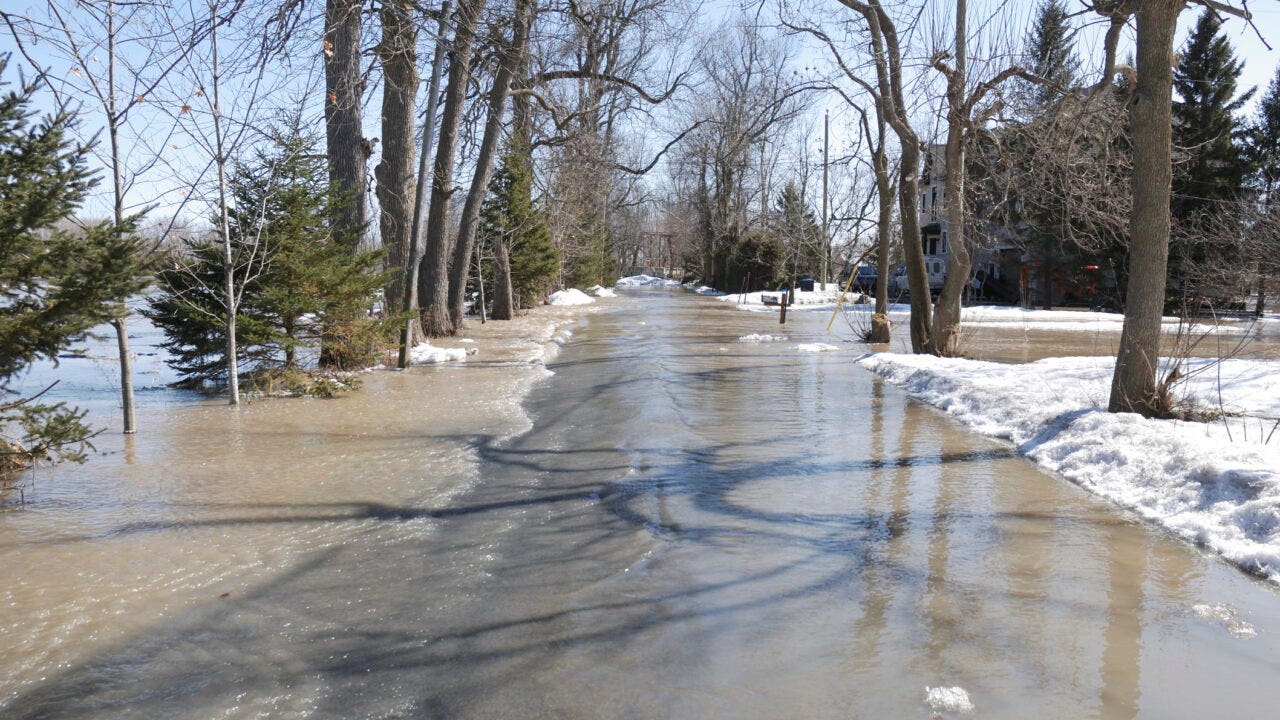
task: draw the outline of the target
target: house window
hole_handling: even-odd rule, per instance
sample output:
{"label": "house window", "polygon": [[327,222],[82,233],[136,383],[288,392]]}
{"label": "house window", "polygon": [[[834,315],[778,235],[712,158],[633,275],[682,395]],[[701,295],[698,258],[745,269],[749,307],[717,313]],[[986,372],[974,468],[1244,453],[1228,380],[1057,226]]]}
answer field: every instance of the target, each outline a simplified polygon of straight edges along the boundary
{"label": "house window", "polygon": [[935,185],[932,189],[932,198],[931,202],[936,209],[936,207],[938,200],[938,189]]}

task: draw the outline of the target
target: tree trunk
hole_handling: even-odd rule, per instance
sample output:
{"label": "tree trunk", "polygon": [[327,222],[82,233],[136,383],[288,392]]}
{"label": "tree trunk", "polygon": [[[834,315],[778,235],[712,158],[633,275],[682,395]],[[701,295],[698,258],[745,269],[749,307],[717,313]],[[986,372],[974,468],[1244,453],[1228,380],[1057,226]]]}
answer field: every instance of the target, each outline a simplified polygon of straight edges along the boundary
{"label": "tree trunk", "polygon": [[511,83],[517,69],[521,64],[528,43],[531,0],[516,0],[513,27],[513,39],[504,53],[489,96],[488,114],[471,185],[464,206],[454,250],[449,279],[449,307],[450,321],[455,332],[463,327],[466,283],[483,199],[486,193],[501,133]]}
{"label": "tree trunk", "polygon": [[885,128],[883,120],[878,117],[878,127],[879,145],[873,156],[879,210],[877,232],[878,236],[876,297],[869,341],[873,343],[889,343],[891,338],[891,327],[888,317],[888,293],[889,264],[891,236],[891,226],[893,211],[893,196],[887,154],[885,148]]}
{"label": "tree trunk", "polygon": [[343,233],[350,233],[354,240],[353,247],[361,246],[366,225],[366,166],[370,151],[362,136],[361,103],[363,84],[360,73],[362,0],[326,0],[324,39],[326,98],[324,108],[327,150],[331,185],[340,196],[341,202],[336,225]]}
{"label": "tree trunk", "polygon": [[914,135],[904,138],[900,136],[901,152],[899,186],[899,207],[903,253],[906,266],[911,309],[909,321],[912,352],[917,353],[926,352],[930,344],[932,329],[932,307],[927,272],[921,240],[921,234],[917,206],[919,191],[920,147]]}
{"label": "tree trunk", "polygon": [[493,305],[491,318],[497,320],[512,320],[515,316],[515,306],[510,271],[509,253],[505,241],[500,238],[494,242],[494,254]]}
{"label": "tree trunk", "polygon": [[384,76],[382,107],[382,155],[375,171],[378,202],[380,207],[379,224],[382,244],[386,251],[386,261],[391,273],[385,289],[385,307],[390,311],[403,310],[405,277],[409,261],[413,215],[415,152],[414,118],[418,81],[416,66],[417,27],[412,18],[413,4],[408,0],[384,0],[381,9],[382,40],[377,49]]}
{"label": "tree trunk", "polygon": [[944,186],[948,233],[947,244],[949,262],[945,279],[937,303],[928,351],[932,354],[949,357],[958,354],[960,341],[961,298],[969,282],[972,265],[965,229],[965,194],[966,164],[965,145],[970,113],[966,106],[967,0],[956,0],[954,66],[948,78],[948,130],[945,151],[946,172]]}
{"label": "tree trunk", "polygon": [[[124,226],[124,188],[122,152],[119,139],[120,118],[117,113],[116,60],[117,56],[115,0],[109,0],[107,4],[108,86],[106,105],[111,157],[114,207],[114,221],[117,232]],[[136,433],[135,399],[132,378],[132,361],[127,326],[128,307],[126,298],[121,300],[119,314],[111,323],[116,333],[119,358],[123,427],[122,432],[127,435]]]}
{"label": "tree trunk", "polygon": [[1111,389],[1109,410],[1113,412],[1136,412],[1149,416],[1157,410],[1156,383],[1161,320],[1163,311],[1170,230],[1172,53],[1178,15],[1184,7],[1184,0],[1144,0],[1137,14],[1137,76],[1130,108],[1133,142],[1132,210],[1130,220],[1130,270],[1126,296],[1125,319]]}
{"label": "tree trunk", "polygon": [[226,175],[227,158],[224,143],[224,136],[220,111],[220,72],[217,29],[218,25],[216,17],[212,20],[210,37],[212,56],[212,117],[214,129],[219,202],[219,230],[223,246],[225,325],[225,360],[228,377],[228,402],[232,405],[239,405],[237,329],[236,325],[238,308],[229,221],[228,189]]}
{"label": "tree trunk", "polygon": [[431,200],[427,218],[423,256],[419,271],[419,292],[423,333],[430,337],[451,335],[455,331],[450,318],[448,302],[448,265],[452,247],[447,231],[453,186],[454,156],[471,73],[470,65],[476,25],[485,5],[485,0],[462,0],[455,15],[455,33],[431,188]]}
{"label": "tree trunk", "polygon": [[409,366],[409,349],[419,341],[423,334],[418,314],[418,284],[419,262],[428,201],[426,195],[430,185],[429,174],[432,147],[435,137],[435,123],[437,114],[440,82],[446,47],[451,0],[443,0],[438,17],[436,42],[432,62],[432,70],[427,92],[428,96],[423,125],[422,144],[414,196],[413,217],[403,284],[403,301],[400,306],[405,312],[413,314],[402,329],[397,367],[404,369]]}

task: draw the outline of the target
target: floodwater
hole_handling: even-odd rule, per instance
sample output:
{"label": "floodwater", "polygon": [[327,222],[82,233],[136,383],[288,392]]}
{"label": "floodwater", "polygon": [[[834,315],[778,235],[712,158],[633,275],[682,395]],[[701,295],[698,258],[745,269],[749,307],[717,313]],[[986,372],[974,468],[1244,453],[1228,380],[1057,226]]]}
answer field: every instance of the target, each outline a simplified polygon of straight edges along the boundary
{"label": "floodwater", "polygon": [[[928,706],[925,687],[963,687],[980,718],[1274,718],[1274,682],[1280,671],[1280,592],[1019,458],[1006,443],[978,437],[854,365],[863,347],[823,335],[826,317],[796,312],[783,330],[771,314],[746,313],[707,298],[662,291],[630,293],[585,315],[544,376],[508,324],[476,330],[481,351],[464,365],[368,374],[364,390],[335,401],[271,401],[234,411],[208,401],[158,407],[147,431],[132,442],[103,437],[104,457],[42,473],[26,505],[0,511],[0,715],[6,717],[873,718],[960,717],[959,709]],[[782,332],[787,341],[742,343],[740,335]],[[831,342],[831,352],[800,352],[800,342]]]}

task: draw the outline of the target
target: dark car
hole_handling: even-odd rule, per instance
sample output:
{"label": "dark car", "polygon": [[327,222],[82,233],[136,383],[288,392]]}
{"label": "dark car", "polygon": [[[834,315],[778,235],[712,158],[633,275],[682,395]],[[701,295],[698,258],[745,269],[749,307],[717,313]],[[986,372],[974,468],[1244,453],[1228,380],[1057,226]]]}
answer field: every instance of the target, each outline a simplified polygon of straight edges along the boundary
{"label": "dark car", "polygon": [[[855,269],[847,268],[841,272],[837,279],[839,287],[843,290],[847,284],[851,291],[860,292],[867,294],[875,294],[878,276],[876,268],[872,266],[859,266]],[[853,275],[853,283],[849,285],[851,270]]]}

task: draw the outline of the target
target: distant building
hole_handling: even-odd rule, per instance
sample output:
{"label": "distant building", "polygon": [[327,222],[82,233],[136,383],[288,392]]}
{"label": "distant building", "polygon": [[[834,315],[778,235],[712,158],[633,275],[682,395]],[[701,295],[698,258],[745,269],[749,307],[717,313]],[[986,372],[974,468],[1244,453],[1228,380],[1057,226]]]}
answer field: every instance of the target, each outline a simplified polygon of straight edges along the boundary
{"label": "distant building", "polygon": [[[970,230],[973,251],[971,282],[974,298],[1015,302],[1019,300],[1019,284],[1020,270],[1024,260],[1022,246],[1017,240],[1018,229],[1011,230],[1002,224],[986,222],[979,231]],[[939,290],[950,268],[950,236],[945,204],[945,185],[946,179],[945,144],[933,144],[925,155],[924,170],[921,176],[919,210],[922,247],[931,290]],[[975,215],[982,217],[988,213],[982,208],[974,208]]]}

